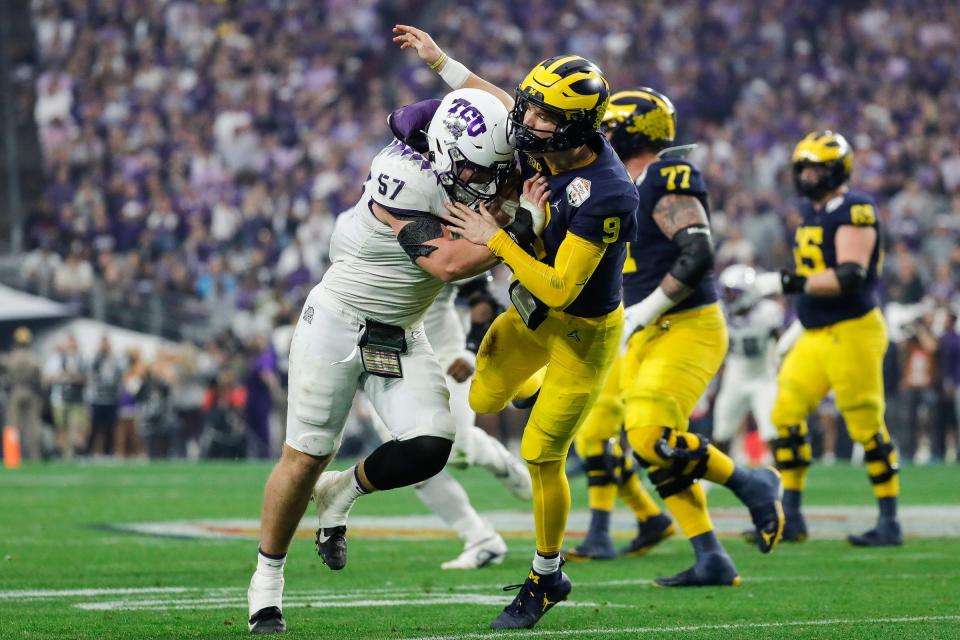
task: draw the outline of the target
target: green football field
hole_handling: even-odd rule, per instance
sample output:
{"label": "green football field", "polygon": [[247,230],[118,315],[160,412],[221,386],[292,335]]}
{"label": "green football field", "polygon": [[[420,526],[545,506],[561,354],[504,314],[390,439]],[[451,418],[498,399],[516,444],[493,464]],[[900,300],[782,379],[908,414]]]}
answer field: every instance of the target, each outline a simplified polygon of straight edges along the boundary
{"label": "green football field", "polygon": [[[767,557],[729,534],[723,538],[744,579],[741,587],[669,590],[650,587],[651,578],[685,569],[692,559],[686,541],[670,539],[645,558],[565,566],[575,585],[571,601],[557,606],[533,632],[493,633],[487,625],[511,597],[499,588],[523,580],[532,554],[527,509],[482,471],[456,472],[481,510],[496,511],[494,522],[519,522],[521,528],[508,532],[511,555],[503,565],[474,572],[441,572],[438,564],[460,552],[460,541],[443,535],[429,519],[402,517],[427,514],[410,489],[365,497],[355,508],[348,567],[337,574],[326,569],[315,554],[307,523],[291,549],[286,572],[285,613],[291,638],[482,638],[499,636],[578,638],[960,638],[960,465],[906,468],[903,473],[906,545],[897,549],[853,549],[834,534],[850,525],[849,514],[869,515],[872,497],[862,469],[843,466],[814,468],[806,500],[813,530],[831,538],[783,546]],[[245,588],[256,562],[255,521],[269,464],[158,464],[144,465],[36,465],[0,474],[0,638],[234,638],[247,636]],[[725,489],[715,488],[708,494],[717,511],[718,531],[736,531],[739,511]],[[574,510],[586,508],[583,478],[573,479]]]}

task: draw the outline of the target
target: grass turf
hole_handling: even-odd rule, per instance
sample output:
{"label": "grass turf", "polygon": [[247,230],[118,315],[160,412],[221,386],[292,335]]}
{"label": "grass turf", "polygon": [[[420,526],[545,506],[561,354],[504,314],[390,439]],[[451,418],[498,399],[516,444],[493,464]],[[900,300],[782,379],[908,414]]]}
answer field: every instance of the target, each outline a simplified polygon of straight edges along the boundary
{"label": "grass turf", "polygon": [[[120,522],[257,517],[269,465],[253,463],[198,464],[163,463],[147,465],[47,465],[0,472],[0,638],[233,638],[247,636],[245,588],[255,565],[255,542],[248,540],[204,540],[155,537],[102,530],[101,525]],[[767,557],[737,540],[724,541],[744,579],[742,587],[677,590],[652,589],[649,579],[687,568],[692,557],[683,540],[670,540],[644,558],[566,566],[574,582],[573,602],[559,605],[536,628],[537,637],[588,638],[960,638],[960,539],[913,539],[900,549],[854,549],[837,540],[783,546]],[[492,635],[487,625],[513,594],[502,594],[499,586],[522,581],[529,565],[532,541],[510,540],[511,555],[504,565],[475,572],[442,572],[437,565],[461,549],[457,540],[405,541],[351,539],[348,569],[334,574],[320,563],[309,540],[295,540],[288,560],[286,614],[291,638],[478,638]],[[862,468],[814,467],[805,505],[871,505],[872,496]],[[960,466],[935,466],[903,469],[905,504],[960,504]],[[517,504],[489,475],[473,470],[457,474],[480,510],[517,508]],[[365,497],[354,509],[357,515],[426,513],[410,489]],[[574,508],[586,507],[584,481],[572,479]],[[709,495],[711,504],[733,506],[734,500],[720,488]],[[131,590],[127,592],[81,592],[70,595],[62,590]]]}

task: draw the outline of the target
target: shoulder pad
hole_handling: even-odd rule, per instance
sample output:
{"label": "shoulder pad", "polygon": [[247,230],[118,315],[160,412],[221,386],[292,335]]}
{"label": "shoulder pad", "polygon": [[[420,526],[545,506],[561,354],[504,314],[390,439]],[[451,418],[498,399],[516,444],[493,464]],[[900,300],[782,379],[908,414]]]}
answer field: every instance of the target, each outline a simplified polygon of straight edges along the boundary
{"label": "shoulder pad", "polygon": [[648,166],[642,185],[653,190],[661,195],[672,194],[705,195],[707,191],[706,183],[699,169],[688,161],[675,158],[665,158],[657,161]]}
{"label": "shoulder pad", "polygon": [[676,159],[683,160],[693,152],[698,145],[696,144],[689,144],[665,148],[657,154],[657,158],[665,160],[670,159]]}
{"label": "shoulder pad", "polygon": [[832,212],[830,203],[826,204],[826,213],[840,225],[869,226],[876,226],[878,217],[876,204],[870,196],[856,192],[849,192],[842,197],[841,201]]}
{"label": "shoulder pad", "polygon": [[378,204],[391,211],[406,212],[426,212],[436,214],[442,212],[445,195],[431,164],[424,156],[398,139],[375,157],[371,165],[370,176],[365,186],[365,193]]}

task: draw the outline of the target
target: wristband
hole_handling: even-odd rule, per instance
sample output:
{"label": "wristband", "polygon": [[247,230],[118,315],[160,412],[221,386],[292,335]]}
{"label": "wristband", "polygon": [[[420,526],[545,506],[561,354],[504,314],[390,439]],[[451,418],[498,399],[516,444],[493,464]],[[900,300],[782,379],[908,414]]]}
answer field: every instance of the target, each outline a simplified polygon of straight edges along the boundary
{"label": "wristband", "polygon": [[472,73],[464,65],[452,58],[447,57],[446,62],[438,73],[440,77],[451,89],[456,90],[462,88],[469,78]]}

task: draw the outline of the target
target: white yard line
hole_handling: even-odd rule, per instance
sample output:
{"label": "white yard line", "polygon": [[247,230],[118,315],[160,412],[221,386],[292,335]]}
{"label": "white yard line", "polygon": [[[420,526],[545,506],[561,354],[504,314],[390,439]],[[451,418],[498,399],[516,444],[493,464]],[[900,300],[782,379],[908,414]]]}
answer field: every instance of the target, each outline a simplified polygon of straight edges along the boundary
{"label": "white yard line", "polygon": [[[652,633],[684,633],[716,630],[720,631],[753,630],[813,626],[837,626],[863,624],[875,625],[879,623],[896,624],[912,624],[934,622],[960,622],[960,615],[945,615],[941,616],[919,616],[855,619],[841,619],[813,620],[759,623],[742,623],[647,627],[605,628],[550,630],[539,630],[528,632],[512,632],[511,637],[537,638],[544,637],[560,637],[582,635],[586,637],[597,637],[618,635]],[[404,638],[403,640],[480,640],[488,638],[504,638],[503,633],[469,633],[439,636],[421,636]]]}

